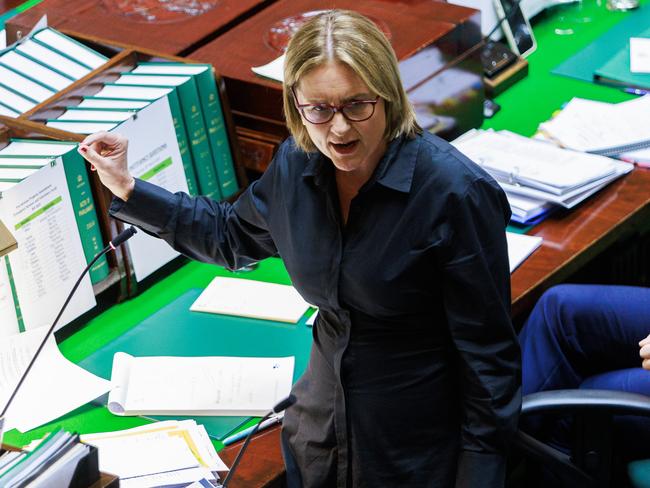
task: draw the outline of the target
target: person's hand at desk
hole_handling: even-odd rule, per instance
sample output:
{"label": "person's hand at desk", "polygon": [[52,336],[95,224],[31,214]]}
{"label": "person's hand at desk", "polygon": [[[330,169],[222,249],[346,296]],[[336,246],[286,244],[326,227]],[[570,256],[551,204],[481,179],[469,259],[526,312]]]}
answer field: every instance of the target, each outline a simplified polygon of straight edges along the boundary
{"label": "person's hand at desk", "polygon": [[127,156],[128,140],[120,134],[103,131],[87,136],[79,147],[80,154],[92,165],[91,169],[96,170],[102,183],[116,196],[126,202],[134,189],[135,181],[128,169]]}
{"label": "person's hand at desk", "polygon": [[639,342],[640,352],[640,356],[642,359],[642,367],[647,370],[650,370],[650,334],[647,337]]}

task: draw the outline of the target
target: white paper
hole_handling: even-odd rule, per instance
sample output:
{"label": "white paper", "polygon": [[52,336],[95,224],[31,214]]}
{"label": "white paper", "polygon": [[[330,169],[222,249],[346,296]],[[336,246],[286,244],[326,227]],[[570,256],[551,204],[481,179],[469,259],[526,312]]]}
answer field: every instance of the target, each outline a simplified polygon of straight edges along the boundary
{"label": "white paper", "polygon": [[279,82],[283,82],[283,69],[285,57],[285,53],[279,57],[273,60],[265,65],[257,67],[252,67],[251,70],[255,73],[263,77],[271,79]]}
{"label": "white paper", "polygon": [[632,37],[630,40],[630,71],[634,73],[650,73],[650,38],[638,38]]}
{"label": "white paper", "polygon": [[200,465],[182,438],[170,436],[132,436],[127,438],[116,438],[96,439],[89,442],[99,448],[99,467],[101,471],[112,473],[120,477],[120,485],[122,485],[122,479],[189,468],[196,468]]}
{"label": "white paper", "polygon": [[[86,265],[83,249],[67,184],[62,160],[58,159],[57,164],[45,166],[18,184],[3,193],[0,202],[0,218],[11,230],[18,243],[18,248],[8,255],[25,330],[51,325],[70,291]],[[58,324],[59,328],[96,305],[90,278],[86,274]]]}
{"label": "white paper", "polygon": [[0,56],[0,62],[13,69],[43,84],[51,87],[58,91],[63,89],[73,83],[73,80],[54,71],[32,60],[13,50]]}
{"label": "white paper", "polygon": [[573,98],[563,109],[559,114],[549,121],[540,124],[540,129],[548,138],[565,147],[580,151],[591,151],[650,140],[650,96],[646,95],[628,101],[612,104],[578,98]]}
{"label": "white paper", "polygon": [[266,414],[278,402],[289,395],[292,383],[295,358],[185,357],[134,357],[122,352],[115,354],[113,361],[112,385],[108,406],[110,411],[119,415],[164,415],[187,414],[196,416],[207,415],[241,416],[250,415],[260,416]]}
{"label": "white paper", "polygon": [[199,425],[193,420],[178,421],[174,420],[167,420],[118,431],[89,434],[81,435],[82,442],[98,445],[103,441],[109,439],[120,439],[127,443],[134,437],[145,437],[153,441],[161,437],[176,437],[184,440],[200,465],[209,471],[224,471],[228,469],[217,453],[203,425]]}
{"label": "white paper", "polygon": [[257,318],[282,322],[297,323],[310,306],[292,286],[242,279],[222,277],[216,277],[212,281],[191,306],[189,310],[196,311]]}
{"label": "white paper", "polygon": [[506,232],[510,270],[511,273],[541,245],[543,240],[541,237]]}
{"label": "white paper", "polygon": [[6,31],[5,29],[1,29],[0,32],[0,49],[2,49],[6,48]]}
{"label": "white paper", "polygon": [[100,67],[107,61],[106,57],[98,53],[87,47],[82,46],[68,37],[58,32],[51,29],[44,29],[34,35],[34,38],[76,60],[93,69]]}
{"label": "white paper", "polygon": [[[8,411],[6,429],[17,428],[23,432],[30,430],[53,420],[93,400],[107,392],[111,386],[109,382],[86,371],[66,359],[60,352],[53,337],[50,337],[41,353],[14,400]],[[47,326],[6,337],[0,343],[0,405],[4,407],[10,395],[45,334]]]}
{"label": "white paper", "polygon": [[[139,111],[136,118],[132,118],[120,124],[114,131],[122,134],[129,139],[128,155],[129,169],[134,176],[148,181],[172,192],[188,192],[187,181],[184,170],[167,97],[163,97]],[[179,255],[164,241],[141,232],[130,239],[127,243],[135,272],[136,279],[140,281]]]}
{"label": "white paper", "polygon": [[55,69],[76,80],[81,78],[90,72],[90,69],[63,56],[46,47],[39,44],[31,39],[29,39],[16,46],[16,50],[37,60],[41,63]]}

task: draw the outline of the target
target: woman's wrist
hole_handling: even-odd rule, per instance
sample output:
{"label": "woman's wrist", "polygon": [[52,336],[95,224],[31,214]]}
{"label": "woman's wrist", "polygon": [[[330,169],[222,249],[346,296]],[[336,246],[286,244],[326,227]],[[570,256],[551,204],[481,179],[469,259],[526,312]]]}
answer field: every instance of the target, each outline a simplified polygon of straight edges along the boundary
{"label": "woman's wrist", "polygon": [[134,190],[135,184],[135,180],[130,174],[125,184],[120,186],[117,190],[113,192],[116,196],[125,202],[129,199]]}

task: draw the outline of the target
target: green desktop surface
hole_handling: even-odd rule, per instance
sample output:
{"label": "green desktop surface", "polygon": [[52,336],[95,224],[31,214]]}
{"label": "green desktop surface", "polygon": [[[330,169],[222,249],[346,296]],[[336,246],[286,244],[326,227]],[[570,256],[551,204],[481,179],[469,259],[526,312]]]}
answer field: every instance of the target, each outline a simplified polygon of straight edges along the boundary
{"label": "green desktop surface", "polygon": [[[532,22],[538,45],[537,50],[529,58],[529,75],[495,99],[503,107],[496,116],[483,124],[483,128],[506,129],[528,136],[533,135],[539,123],[550,118],[554,112],[574,96],[613,102],[623,101],[633,97],[620,90],[550,73],[558,65],[577,53],[616,24],[635,13],[609,12],[605,7],[589,0],[584,0],[582,4],[565,7],[560,11],[542,13]],[[115,306],[88,322],[87,326],[62,342],[59,347],[65,356],[76,363],[82,362],[97,351],[110,350],[126,334],[148,318],[170,306],[175,306],[209,284],[212,278],[218,275],[235,276],[289,284],[290,280],[281,261],[274,258],[263,261],[255,271],[244,273],[229,273],[216,266],[191,262],[131,300]],[[111,415],[104,407],[88,404],[52,423],[23,434],[14,430],[5,434],[5,442],[16,445],[23,445],[59,426],[82,433],[116,430],[141,425],[150,421],[139,417],[119,417]],[[573,35],[557,35],[555,31],[561,15],[570,16],[574,14],[587,21],[575,23]],[[259,337],[243,337],[241,344],[251,346],[250,351],[261,351]],[[309,354],[303,337],[298,341],[303,349],[299,354]],[[306,326],[298,324],[295,331],[298,335],[304,333]],[[215,345],[214,354],[224,354],[224,350]],[[277,325],[269,324],[267,332],[272,333]],[[218,449],[222,443],[215,441]],[[235,328],[228,333],[236,334]]]}

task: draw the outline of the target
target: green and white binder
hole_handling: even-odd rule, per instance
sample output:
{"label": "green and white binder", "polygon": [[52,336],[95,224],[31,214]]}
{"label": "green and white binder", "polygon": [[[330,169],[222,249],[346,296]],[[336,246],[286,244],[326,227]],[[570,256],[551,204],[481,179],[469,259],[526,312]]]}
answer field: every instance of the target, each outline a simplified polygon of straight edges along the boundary
{"label": "green and white binder", "polygon": [[198,89],[199,97],[208,134],[209,141],[221,188],[222,197],[227,198],[235,194],[239,189],[237,178],[234,167],[233,156],[226,127],[224,115],[218,90],[216,84],[211,65],[207,64],[194,64],[167,62],[142,62],[131,72],[135,74],[182,75],[189,75],[193,76]]}
{"label": "green and white binder", "polygon": [[188,185],[188,190],[191,195],[197,195],[199,194],[196,174],[192,157],[189,147],[187,131],[182,114],[179,99],[174,87],[161,87],[120,85],[113,83],[107,83],[101,90],[92,97],[87,97],[94,100],[101,99],[138,101],[152,102],[166,96],[168,99],[179,148]]}
{"label": "green and white binder", "polygon": [[[3,160],[16,166],[16,160],[22,157],[40,158],[45,157],[61,157],[63,162],[65,174],[85,257],[86,262],[89,262],[104,248],[94,201],[85,165],[85,161],[77,151],[77,144],[68,142],[24,139],[11,139],[8,145],[0,151],[0,166]],[[105,279],[109,274],[109,267],[106,258],[102,256],[90,270],[91,283],[95,284]]]}
{"label": "green and white binder", "polygon": [[174,87],[179,99],[181,111],[189,136],[190,148],[193,158],[195,171],[199,186],[200,194],[204,195],[216,200],[221,200],[221,192],[216,170],[213,162],[197,88],[191,76],[138,75],[129,73],[125,73],[114,83],[119,85],[140,86]]}

